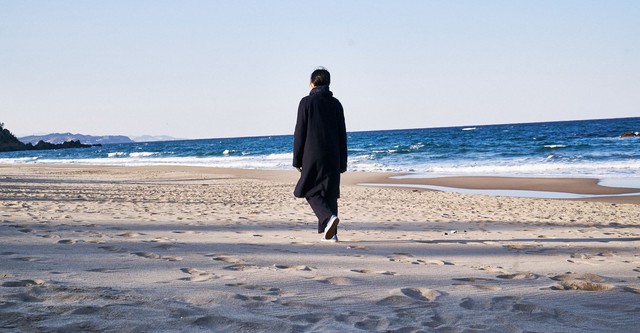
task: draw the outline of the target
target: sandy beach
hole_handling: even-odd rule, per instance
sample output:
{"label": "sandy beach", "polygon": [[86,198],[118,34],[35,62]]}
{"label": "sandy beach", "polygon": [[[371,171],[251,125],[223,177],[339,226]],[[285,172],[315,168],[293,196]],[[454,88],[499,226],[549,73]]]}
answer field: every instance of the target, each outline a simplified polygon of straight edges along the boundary
{"label": "sandy beach", "polygon": [[[390,179],[391,173],[348,173],[344,176],[340,206],[340,243],[320,243],[313,214],[304,200],[293,198],[292,191],[298,176],[297,171],[267,171],[186,167],[130,167],[39,165],[0,165],[0,332],[632,332],[640,327],[640,195],[614,196],[637,193],[638,189],[602,187],[593,179],[461,177],[422,179]],[[360,184],[427,184],[452,187],[572,192],[607,196],[576,200],[538,199],[452,193],[406,187],[366,186]]]}

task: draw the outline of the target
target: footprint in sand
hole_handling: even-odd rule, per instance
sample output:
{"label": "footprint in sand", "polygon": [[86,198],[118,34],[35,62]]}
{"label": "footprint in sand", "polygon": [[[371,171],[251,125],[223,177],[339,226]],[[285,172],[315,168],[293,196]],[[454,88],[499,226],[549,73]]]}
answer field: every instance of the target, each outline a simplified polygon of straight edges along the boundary
{"label": "footprint in sand", "polygon": [[498,286],[489,285],[471,284],[453,284],[454,286],[469,290],[474,290],[493,291],[497,291],[502,290],[502,288]]}
{"label": "footprint in sand", "polygon": [[481,271],[485,271],[493,273],[506,273],[506,271],[502,268],[504,267],[497,266],[499,267],[487,266],[472,266],[470,267]]}
{"label": "footprint in sand", "polygon": [[34,296],[33,293],[29,292],[24,292],[26,293],[19,293],[10,295],[9,294],[7,298],[13,300],[19,301],[21,303],[41,303],[45,301],[44,299]]}
{"label": "footprint in sand", "polygon": [[265,302],[272,302],[277,301],[277,297],[267,295],[263,295],[249,296],[240,294],[236,294],[235,296],[234,294],[234,298],[242,301],[252,301],[260,303]]}
{"label": "footprint in sand", "polygon": [[[501,290],[501,288],[497,286],[482,284],[475,284],[457,283],[452,284],[457,287],[485,290],[492,291]],[[492,282],[496,280],[484,278],[470,277],[466,278],[454,278],[453,280],[457,281],[474,283],[477,282]]]}
{"label": "footprint in sand", "polygon": [[528,272],[518,272],[520,273],[510,274],[503,274],[496,276],[497,278],[504,279],[511,279],[509,280],[518,279],[534,280],[541,277],[540,275]]}
{"label": "footprint in sand", "polygon": [[56,239],[60,238],[60,236],[55,234],[47,234],[39,237],[50,239]]}
{"label": "footprint in sand", "polygon": [[72,311],[71,314],[76,315],[93,315],[100,311],[102,309],[101,307],[91,306],[82,306]]}
{"label": "footprint in sand", "polygon": [[272,295],[280,295],[283,291],[279,288],[266,286],[258,285],[249,285],[242,283],[235,283],[231,284],[226,284],[226,286],[231,287],[236,287],[245,289],[250,290],[255,290],[267,292],[267,294]]}
{"label": "footprint in sand", "polygon": [[593,259],[594,257],[595,256],[587,253],[573,253],[575,254],[571,254],[570,257],[576,259]]}
{"label": "footprint in sand", "polygon": [[394,272],[388,271],[375,271],[363,269],[352,269],[351,271],[356,273],[367,274],[377,274],[394,276],[398,273]]}
{"label": "footprint in sand", "polygon": [[438,260],[429,260],[425,262],[428,264],[441,266],[446,265],[456,265],[453,263],[448,261]]}
{"label": "footprint in sand", "polygon": [[212,257],[212,259],[216,261],[220,261],[226,263],[231,263],[235,264],[245,262],[242,259],[222,254],[207,254],[206,257]]}
{"label": "footprint in sand", "polygon": [[203,328],[210,329],[213,327],[237,327],[241,326],[243,322],[239,322],[237,318],[227,317],[220,315],[207,315],[198,318],[192,322],[192,324]]}
{"label": "footprint in sand", "polygon": [[188,230],[184,231],[173,231],[173,233],[180,234],[203,234],[205,233],[191,230]]}
{"label": "footprint in sand", "polygon": [[24,287],[37,286],[44,285],[46,281],[39,279],[26,279],[28,280],[10,281],[5,282],[1,285],[4,287]]}
{"label": "footprint in sand", "polygon": [[514,306],[519,300],[519,298],[515,296],[501,296],[499,297],[494,297],[489,300],[483,299],[479,299],[468,297],[463,299],[463,300],[459,305],[463,308],[469,310],[480,310],[487,311],[485,310],[496,311],[508,311],[512,310]]}
{"label": "footprint in sand", "polygon": [[453,280],[465,282],[471,282],[488,281],[495,281],[492,279],[485,278],[471,277],[468,277],[464,278],[454,278]]}
{"label": "footprint in sand", "polygon": [[61,244],[75,244],[79,241],[72,239],[62,239],[64,240],[60,240],[56,243]]}
{"label": "footprint in sand", "polygon": [[224,267],[225,270],[238,271],[252,271],[257,270],[260,268],[258,266],[250,264],[249,264],[240,263],[236,264]]}
{"label": "footprint in sand", "polygon": [[210,280],[215,279],[217,278],[215,274],[193,268],[182,268],[181,271],[183,272],[192,275],[189,277],[181,279],[193,282],[202,282]]}
{"label": "footprint in sand", "polygon": [[176,239],[165,237],[157,237],[152,240],[147,241],[145,242],[160,243],[173,242],[177,241]]}
{"label": "footprint in sand", "polygon": [[341,286],[344,286],[353,285],[355,281],[347,277],[330,277],[328,278],[318,280],[319,282],[324,283]]}
{"label": "footprint in sand", "polygon": [[508,245],[504,245],[503,247],[509,250],[519,251],[532,252],[531,250],[538,249],[542,247],[542,245],[540,244],[536,244],[530,245],[532,244],[512,244]]}
{"label": "footprint in sand", "polygon": [[463,309],[472,310],[506,312],[536,314],[538,318],[551,318],[558,319],[558,315],[556,310],[550,311],[546,310],[543,306],[532,303],[522,303],[520,297],[514,296],[502,296],[498,297],[494,297],[488,300],[484,299],[465,298],[460,305]]}
{"label": "footprint in sand", "polygon": [[130,269],[131,268],[98,268],[94,269],[90,269],[86,271],[88,272],[107,273],[116,273]]}
{"label": "footprint in sand", "polygon": [[583,264],[591,266],[597,266],[597,264],[595,263],[590,263],[592,262],[578,260],[568,259],[567,262],[575,264]]}
{"label": "footprint in sand", "polygon": [[551,278],[552,279],[558,281],[581,280],[593,282],[601,282],[605,281],[605,278],[599,275],[590,273],[568,273],[566,274],[558,275]]}
{"label": "footprint in sand", "polygon": [[24,257],[20,257],[12,258],[12,260],[28,262],[41,262],[47,260],[46,258],[40,257],[33,257],[28,256]]}
{"label": "footprint in sand", "polygon": [[454,313],[450,311],[447,312],[443,311],[438,311],[435,315],[431,317],[431,321],[423,323],[426,326],[432,328],[437,328],[444,332],[458,332],[459,330],[455,327],[462,317],[461,315]]}
{"label": "footprint in sand", "polygon": [[161,259],[162,257],[163,256],[150,252],[134,252],[133,255],[136,255],[144,258],[153,259]]}
{"label": "footprint in sand", "polygon": [[115,246],[101,246],[98,248],[105,250],[116,253],[124,253],[128,252],[128,250],[124,248]]}
{"label": "footprint in sand", "polygon": [[639,285],[636,285],[632,286],[627,286],[623,288],[626,291],[638,294],[640,294],[640,287]]}
{"label": "footprint in sand", "polygon": [[121,234],[116,235],[122,237],[124,237],[133,238],[138,237],[142,235],[144,234],[142,234],[137,232],[133,232],[129,231]]}
{"label": "footprint in sand", "polygon": [[416,302],[411,299],[407,297],[398,295],[393,295],[395,296],[390,296],[383,299],[377,302],[376,301],[376,305],[383,306],[393,306],[406,307],[410,306],[415,305]]}
{"label": "footprint in sand", "polygon": [[298,254],[299,252],[287,249],[279,249],[275,248],[277,249],[273,249],[273,251],[283,253],[294,254]]}
{"label": "footprint in sand", "polygon": [[389,325],[389,320],[386,318],[377,316],[369,315],[363,320],[359,321],[354,324],[354,327],[360,330],[369,331],[371,332],[376,331],[387,331],[386,329]]}
{"label": "footprint in sand", "polygon": [[161,244],[153,247],[159,249],[164,250],[171,250],[177,248],[177,246],[170,244]]}
{"label": "footprint in sand", "polygon": [[144,258],[153,259],[158,259],[170,261],[182,261],[183,259],[182,257],[176,256],[165,256],[159,255],[155,253],[149,252],[135,252],[131,254],[133,254]]}
{"label": "footprint in sand", "polygon": [[435,300],[442,295],[440,292],[426,288],[402,288],[400,291],[406,296],[412,299],[420,301],[426,301],[431,302]]}
{"label": "footprint in sand", "polygon": [[305,271],[312,271],[312,268],[309,267],[305,265],[297,265],[292,266],[284,265],[274,265],[275,268],[282,270],[286,270]]}
{"label": "footprint in sand", "polygon": [[[602,252],[597,254],[581,253],[575,253],[570,256],[573,259],[569,259],[566,261],[571,263],[578,264],[584,264],[593,266],[597,266],[599,264],[591,262],[589,262],[593,259],[596,259],[596,257],[612,257],[613,255],[614,254],[606,253],[602,253]],[[604,259],[600,260],[596,260],[599,261],[604,261]]]}
{"label": "footprint in sand", "polygon": [[415,259],[413,255],[408,253],[394,253],[394,255],[389,257],[388,258],[389,261],[402,263],[409,264],[413,264],[417,265],[421,264],[425,264],[427,263],[423,260],[419,259]]}
{"label": "footprint in sand", "polygon": [[552,290],[572,290],[595,291],[606,291],[614,288],[613,285],[603,283],[605,278],[596,274],[586,273],[583,274],[569,273],[568,274],[560,275],[550,278],[554,280],[560,281],[560,285],[551,287]]}
{"label": "footprint in sand", "polygon": [[598,283],[591,282],[587,281],[574,280],[572,281],[563,281],[560,285],[551,287],[552,290],[573,290],[594,291],[604,291],[609,290],[614,288],[613,285]]}

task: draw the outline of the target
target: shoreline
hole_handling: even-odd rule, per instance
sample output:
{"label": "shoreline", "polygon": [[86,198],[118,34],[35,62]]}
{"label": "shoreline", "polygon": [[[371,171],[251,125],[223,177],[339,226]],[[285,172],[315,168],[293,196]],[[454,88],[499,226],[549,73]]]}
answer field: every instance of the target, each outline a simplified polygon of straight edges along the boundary
{"label": "shoreline", "polygon": [[[600,179],[592,178],[509,176],[449,176],[417,177],[411,174],[390,172],[348,172],[342,175],[341,186],[363,186],[449,192],[471,194],[543,199],[596,201],[600,202],[640,204],[640,188],[628,187],[613,187],[601,185]],[[197,166],[111,166],[52,164],[17,165],[11,164],[0,164],[0,171],[18,169],[24,170],[69,169],[92,170],[110,169],[115,170],[119,169],[194,172],[213,175],[224,175],[235,177],[285,181],[295,184],[298,178],[298,173],[294,170],[271,170],[228,168]]]}
{"label": "shoreline", "polygon": [[416,177],[402,177],[406,174],[399,177],[379,178],[374,182],[368,182],[371,186],[386,186],[400,188],[427,189],[472,194],[481,194],[546,199],[599,201],[604,202],[640,204],[640,188],[626,187],[612,187],[600,185],[601,180],[594,178],[565,178],[490,176],[453,176],[422,178]]}

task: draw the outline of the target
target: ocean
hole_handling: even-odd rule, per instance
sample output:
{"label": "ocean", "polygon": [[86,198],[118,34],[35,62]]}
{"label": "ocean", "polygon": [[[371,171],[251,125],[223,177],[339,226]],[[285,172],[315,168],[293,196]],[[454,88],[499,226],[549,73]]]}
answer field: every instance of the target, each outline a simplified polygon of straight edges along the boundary
{"label": "ocean", "polygon": [[[408,173],[420,177],[455,175],[482,175],[515,176],[618,178],[640,178],[640,137],[621,137],[622,133],[640,131],[640,117],[629,118],[493,125],[463,126],[455,127],[348,132],[349,171],[373,172],[378,171]],[[134,166],[157,165],[179,165],[260,169],[291,170],[293,136],[289,135],[208,139],[143,143],[107,144],[100,147],[42,151],[0,152],[0,163],[17,164],[72,164]]]}

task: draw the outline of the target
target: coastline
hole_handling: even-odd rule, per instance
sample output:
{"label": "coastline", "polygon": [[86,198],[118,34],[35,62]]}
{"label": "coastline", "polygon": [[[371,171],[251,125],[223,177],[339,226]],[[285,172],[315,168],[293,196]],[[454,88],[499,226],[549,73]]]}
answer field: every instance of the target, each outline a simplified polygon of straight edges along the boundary
{"label": "coastline", "polygon": [[[534,177],[484,176],[469,176],[423,177],[406,177],[400,176],[382,177],[377,178],[375,182],[366,182],[372,185],[419,189],[440,189],[444,191],[471,190],[476,191],[458,191],[462,193],[474,194],[473,193],[492,195],[491,193],[501,192],[505,196],[517,196],[530,194],[530,198],[548,199],[597,201],[604,202],[640,204],[640,188],[628,187],[612,187],[600,185],[600,179],[590,178],[568,178]],[[575,194],[575,196],[569,195],[564,196],[560,194]]]}
{"label": "coastline", "polygon": [[[640,188],[632,187],[616,187],[600,185],[600,179],[593,178],[509,176],[437,176],[423,177],[411,174],[390,172],[348,172],[342,175],[341,186],[354,186],[387,187],[401,189],[424,190],[492,195],[492,193],[503,192],[502,196],[524,197],[538,199],[579,200],[601,202],[640,204]],[[65,169],[99,170],[104,168],[140,170],[150,170],[192,172],[215,175],[228,175],[234,177],[284,181],[292,183],[296,182],[299,174],[293,170],[271,170],[226,168],[199,166],[123,166],[93,165],[72,165],[64,164],[28,165],[0,164],[0,171],[4,170],[10,173],[12,169],[17,168],[22,170]],[[576,194],[575,198],[559,196],[553,196],[557,194]],[[518,192],[531,192],[531,196],[519,196]]]}
{"label": "coastline", "polygon": [[[625,331],[640,324],[638,300],[640,292],[640,205],[618,202],[517,198],[411,189],[361,186],[357,184],[383,182],[394,174],[345,173],[340,202],[340,243],[320,243],[313,214],[304,200],[292,197],[297,171],[274,171],[185,167],[131,167],[59,165],[0,165],[0,328],[15,331],[253,331],[257,332],[344,331],[517,331],[544,332]],[[578,191],[612,194],[611,189],[597,187],[594,180],[566,180]],[[467,185],[476,178],[436,180],[451,185]],[[501,179],[480,179],[476,186],[487,186]],[[514,187],[533,186],[534,180],[519,184],[503,180]],[[541,189],[554,189],[552,181]]]}

